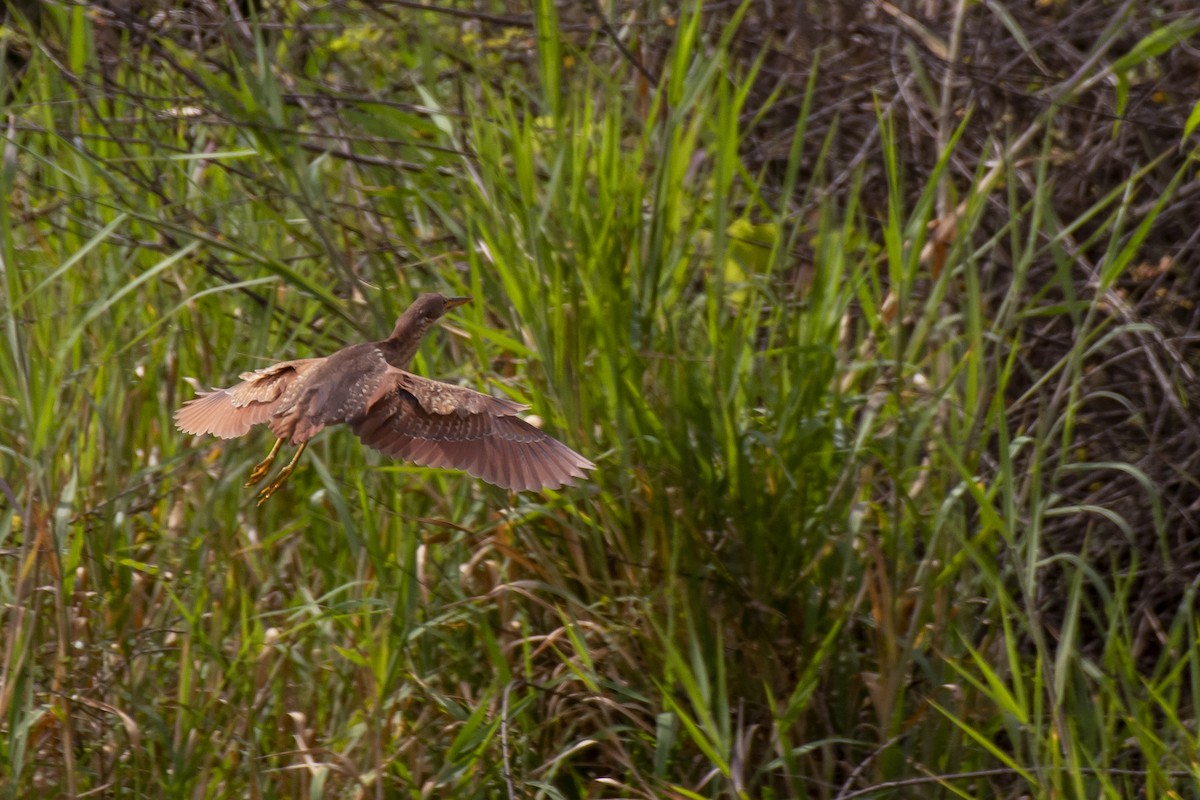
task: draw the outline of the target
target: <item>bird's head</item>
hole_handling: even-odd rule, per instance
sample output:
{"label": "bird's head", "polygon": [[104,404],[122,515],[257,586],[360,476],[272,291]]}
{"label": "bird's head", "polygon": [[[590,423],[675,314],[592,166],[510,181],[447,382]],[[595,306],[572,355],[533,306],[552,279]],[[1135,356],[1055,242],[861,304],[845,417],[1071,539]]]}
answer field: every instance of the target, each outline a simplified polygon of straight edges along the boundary
{"label": "bird's head", "polygon": [[467,296],[461,297],[448,297],[439,293],[426,293],[419,296],[405,312],[404,316],[411,316],[416,319],[422,319],[433,322],[449,311],[472,301],[471,297]]}
{"label": "bird's head", "polygon": [[471,302],[472,297],[448,297],[439,293],[427,293],[419,296],[403,313],[398,320],[390,338],[412,340],[419,339],[439,318],[452,309]]}

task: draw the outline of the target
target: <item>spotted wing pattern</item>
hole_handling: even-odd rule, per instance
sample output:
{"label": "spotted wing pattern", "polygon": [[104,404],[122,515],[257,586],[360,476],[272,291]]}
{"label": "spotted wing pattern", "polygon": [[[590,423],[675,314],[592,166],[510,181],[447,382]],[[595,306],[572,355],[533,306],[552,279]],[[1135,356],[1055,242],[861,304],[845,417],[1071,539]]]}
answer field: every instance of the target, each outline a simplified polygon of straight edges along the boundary
{"label": "spotted wing pattern", "polygon": [[284,397],[297,380],[324,359],[316,358],[284,362],[240,375],[242,382],[226,389],[215,389],[188,402],[175,412],[174,418],[178,429],[191,434],[212,434],[225,439],[243,436],[255,425],[266,422],[278,409]]}
{"label": "spotted wing pattern", "polygon": [[428,467],[461,469],[487,482],[513,490],[537,490],[560,487],[586,475],[595,464],[515,415],[525,407],[463,388],[413,375],[403,370],[392,368],[365,416],[350,423],[363,443],[388,455]]}
{"label": "spotted wing pattern", "polygon": [[282,395],[269,421],[272,432],[279,438],[298,444],[309,440],[328,425],[352,421],[365,416],[392,369],[375,343],[367,343],[349,346],[323,359]]}

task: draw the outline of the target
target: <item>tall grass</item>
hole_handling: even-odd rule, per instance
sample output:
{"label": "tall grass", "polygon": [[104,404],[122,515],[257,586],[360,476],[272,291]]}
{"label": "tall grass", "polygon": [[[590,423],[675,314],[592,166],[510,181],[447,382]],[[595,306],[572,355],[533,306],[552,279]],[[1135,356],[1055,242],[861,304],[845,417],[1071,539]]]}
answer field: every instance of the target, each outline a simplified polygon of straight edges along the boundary
{"label": "tall grass", "polygon": [[[0,238],[5,296],[0,371],[0,474],[15,494],[0,518],[5,637],[0,668],[0,775],[6,792],[199,797],[861,797],[1166,796],[1194,783],[1197,650],[1190,611],[1164,637],[1170,654],[1149,676],[1137,665],[1125,574],[1111,593],[1100,566],[1066,554],[1046,558],[1038,533],[1067,508],[1045,490],[1074,420],[1080,375],[1098,342],[1113,334],[1105,294],[1139,249],[1122,216],[1140,186],[1098,200],[1087,218],[1111,244],[1095,293],[1077,297],[1070,276],[1072,220],[1057,220],[1041,182],[1023,204],[1011,186],[960,187],[962,205],[941,264],[927,254],[942,172],[909,204],[885,113],[879,150],[893,189],[886,209],[864,208],[854,188],[839,203],[797,174],[823,178],[823,148],[799,120],[781,193],[742,161],[752,71],[727,55],[735,26],[717,32],[690,6],[675,20],[676,40],[653,85],[621,60],[601,66],[562,37],[549,2],[536,13],[536,70],[506,71],[498,42],[473,43],[443,18],[423,11],[383,30],[325,11],[326,33],[254,28],[223,40],[223,72],[165,36],[137,45],[117,64],[98,62],[96,21],[81,7],[48,6],[27,69],[8,102]],[[599,463],[592,481],[558,493],[511,495],[465,477],[378,459],[340,429],[322,435],[283,492],[259,509],[240,484],[270,443],[265,433],[226,443],[177,434],[169,415],[198,388],[231,383],[242,370],[382,335],[411,297],[429,288],[477,297],[424,344],[417,370],[529,402],[549,430]],[[1043,373],[1050,392],[1011,398],[1029,316],[1070,316],[1078,347]],[[332,117],[307,114],[303,96],[331,73],[366,93]],[[1038,612],[1047,570],[1069,575],[1069,612],[1052,637]],[[1000,235],[981,241],[972,226],[997,191],[1019,212]],[[1023,284],[1024,269],[1047,254],[1063,263],[1062,284],[1041,295]],[[1083,617],[1108,621],[1099,658],[1078,641]],[[1013,403],[1039,404],[1030,425],[1014,424]],[[480,73],[441,79],[461,59]],[[991,264],[1001,251],[1013,266],[1001,279]]]}

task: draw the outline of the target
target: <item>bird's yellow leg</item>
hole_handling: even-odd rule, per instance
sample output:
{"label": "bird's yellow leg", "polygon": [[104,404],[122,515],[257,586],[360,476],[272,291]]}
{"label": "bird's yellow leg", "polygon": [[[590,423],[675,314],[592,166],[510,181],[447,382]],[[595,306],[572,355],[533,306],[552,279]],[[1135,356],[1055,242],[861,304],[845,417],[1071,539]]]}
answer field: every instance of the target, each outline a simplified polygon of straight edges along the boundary
{"label": "bird's yellow leg", "polygon": [[291,461],[282,469],[273,482],[260,491],[258,505],[262,505],[288,479],[294,470],[302,454],[307,446],[307,442],[303,442],[298,449]]}
{"label": "bird's yellow leg", "polygon": [[248,488],[257,484],[267,475],[283,443],[283,439],[278,439],[266,458],[254,467],[244,487]]}

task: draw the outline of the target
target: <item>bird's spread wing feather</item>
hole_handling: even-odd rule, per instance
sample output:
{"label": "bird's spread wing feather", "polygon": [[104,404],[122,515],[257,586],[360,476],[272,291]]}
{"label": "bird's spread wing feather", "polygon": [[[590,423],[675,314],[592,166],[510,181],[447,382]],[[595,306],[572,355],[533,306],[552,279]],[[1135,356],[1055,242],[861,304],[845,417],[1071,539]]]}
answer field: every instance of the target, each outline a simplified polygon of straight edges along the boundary
{"label": "bird's spread wing feather", "polygon": [[594,464],[547,434],[515,416],[524,406],[392,368],[377,392],[365,416],[351,422],[354,431],[365,444],[388,455],[409,460],[423,466],[461,469],[492,484],[519,491],[559,487],[585,475]]}
{"label": "bird's spread wing feather", "polygon": [[224,439],[243,436],[255,425],[266,422],[277,409],[281,399],[297,378],[323,359],[301,359],[277,364],[240,375],[242,382],[226,389],[215,389],[188,402],[175,412],[174,418],[178,429],[191,434],[212,434]]}
{"label": "bird's spread wing feather", "polygon": [[415,375],[404,370],[391,368],[382,388],[388,393],[399,387],[411,394],[426,412],[439,416],[473,414],[482,414],[494,416],[511,416],[527,409],[527,406],[504,399],[482,394],[473,390]]}

